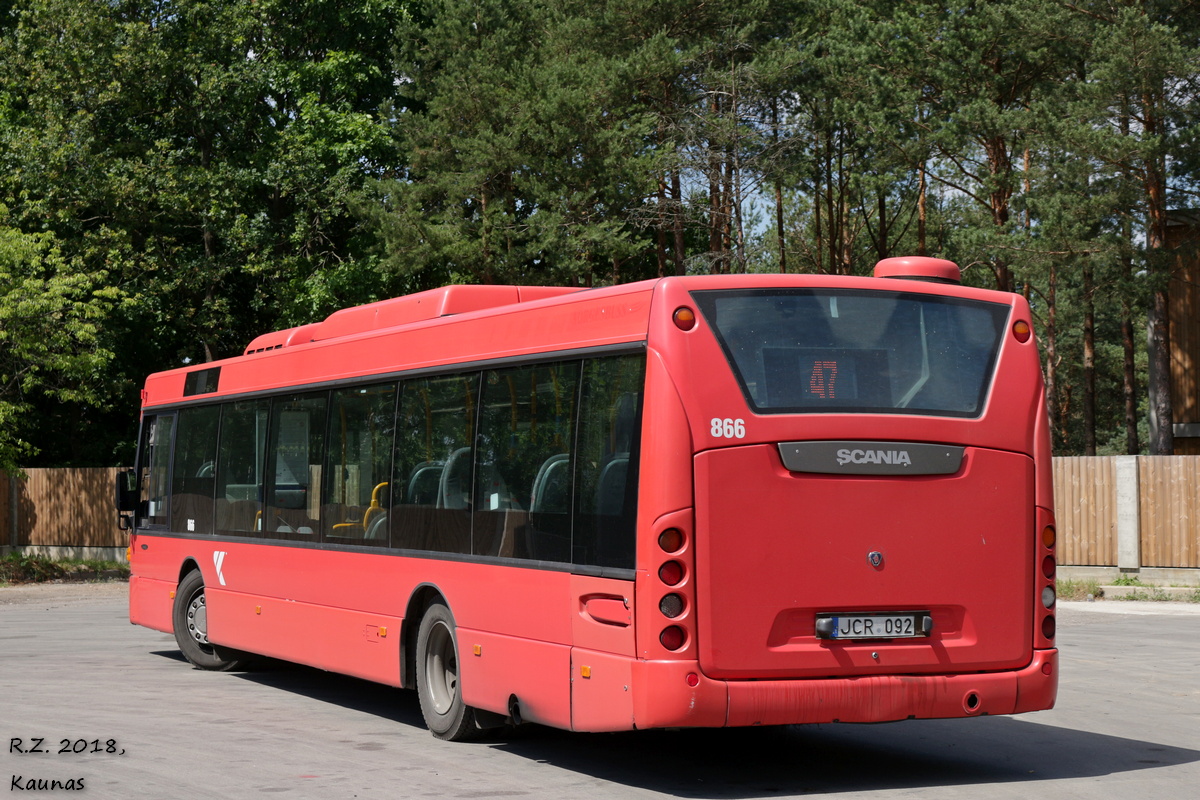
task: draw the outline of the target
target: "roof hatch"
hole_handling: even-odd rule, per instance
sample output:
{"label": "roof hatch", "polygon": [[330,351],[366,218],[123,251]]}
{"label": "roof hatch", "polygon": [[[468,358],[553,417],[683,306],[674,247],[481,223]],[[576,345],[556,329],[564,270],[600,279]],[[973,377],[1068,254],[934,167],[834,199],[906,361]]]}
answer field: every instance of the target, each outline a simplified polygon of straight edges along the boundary
{"label": "roof hatch", "polygon": [[961,270],[955,262],[943,259],[915,256],[908,257],[895,257],[879,260],[874,269],[874,278],[893,278],[952,284],[961,284]]}

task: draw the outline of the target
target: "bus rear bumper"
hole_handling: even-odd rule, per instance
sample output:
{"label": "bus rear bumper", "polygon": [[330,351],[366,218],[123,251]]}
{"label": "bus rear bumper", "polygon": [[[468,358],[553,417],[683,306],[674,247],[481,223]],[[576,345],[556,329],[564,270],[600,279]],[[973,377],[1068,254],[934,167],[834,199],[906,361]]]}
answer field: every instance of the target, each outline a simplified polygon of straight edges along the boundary
{"label": "bus rear bumper", "polygon": [[746,681],[721,681],[704,678],[695,665],[642,662],[648,681],[634,684],[646,688],[635,697],[635,727],[742,726],[843,722],[881,722],[908,719],[955,718],[985,715],[1001,715],[1048,709],[1054,705],[1058,684],[1057,650],[1035,650],[1032,662],[1022,669],[1002,672],[941,675],[864,676],[838,678]]}

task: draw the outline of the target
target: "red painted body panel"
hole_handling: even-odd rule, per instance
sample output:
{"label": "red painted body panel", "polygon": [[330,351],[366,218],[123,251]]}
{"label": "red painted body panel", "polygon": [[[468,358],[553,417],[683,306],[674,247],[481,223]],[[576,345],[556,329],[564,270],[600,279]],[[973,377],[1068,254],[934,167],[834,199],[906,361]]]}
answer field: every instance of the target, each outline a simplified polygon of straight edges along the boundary
{"label": "red painted body panel", "polygon": [[177,585],[176,580],[164,581],[151,579],[144,576],[132,575],[130,579],[130,622],[167,633],[173,633],[173,624],[172,613],[174,592]]}
{"label": "red painted body panel", "polygon": [[632,672],[636,661],[630,658],[576,647],[572,651],[571,678],[571,698],[572,730],[597,732],[631,730],[634,726],[633,689],[635,684]]}
{"label": "red painted body panel", "polygon": [[[1021,667],[1030,661],[1032,644],[1029,610],[1032,600],[1033,465],[1028,456],[970,448],[958,475],[909,477],[808,475],[787,472],[776,449],[765,444],[706,451],[696,458],[698,578],[707,590],[698,597],[702,666],[711,677],[758,678],[988,670]],[[932,637],[882,642],[831,641],[815,638],[815,619],[820,612],[930,611],[935,625]],[[873,550],[884,553],[881,568],[872,567],[866,556]]]}
{"label": "red painted body panel", "polygon": [[572,575],[569,595],[572,605],[570,641],[577,647],[629,656],[634,655],[634,631],[632,610],[634,606],[633,586],[632,582],[577,575]]}
{"label": "red painted body panel", "polygon": [[400,634],[402,618],[374,612],[360,611],[255,594],[228,591],[216,586],[206,585],[210,640],[218,644],[395,686],[399,685]]}
{"label": "red painted body panel", "polygon": [[[571,649],[568,645],[518,638],[494,632],[465,628],[460,623],[458,631],[460,684],[464,701],[468,705],[504,715],[508,712],[510,696],[517,698],[523,720],[567,729],[571,727],[571,697],[569,677],[571,670]],[[474,654],[478,645],[479,655]]]}
{"label": "red painted body panel", "polygon": [[[883,279],[783,275],[673,278],[570,294],[517,287],[520,304],[477,310],[402,324],[414,304],[388,301],[262,340],[276,349],[205,366],[221,366],[220,390],[204,399],[533,354],[645,342],[647,358],[638,494],[637,562],[633,581],[503,564],[395,556],[384,552],[137,532],[132,562],[130,621],[170,632],[171,592],[188,562],[200,567],[210,594],[208,626],[212,642],[399,685],[407,615],[414,595],[431,586],[444,597],[458,625],[462,692],[469,705],[503,714],[516,695],[525,719],[577,730],[858,721],[1030,711],[1053,705],[1057,684],[1056,650],[1039,632],[1042,621],[1039,526],[1053,523],[1048,434],[1036,346],[1006,334],[985,410],[978,420],[889,414],[751,414],[717,340],[702,318],[687,332],[670,322],[674,308],[694,305],[690,291],[747,287],[832,287],[929,293],[1009,304],[1011,320],[1031,318],[1019,295]],[[792,475],[778,458],[779,442],[838,439],[933,442],[968,446],[964,467],[953,476],[892,478]],[[815,611],[932,610],[936,635],[920,643],[820,643],[812,636]],[[149,377],[145,408],[184,404],[184,369]],[[711,418],[742,418],[747,435],[737,442],[712,437]],[[683,645],[668,651],[659,638],[666,626],[683,630]],[[886,569],[873,572],[864,555],[872,547],[886,551]],[[668,620],[659,603],[673,593],[683,610]],[[669,553],[659,545],[660,535],[678,530],[681,544]],[[684,577],[666,586],[659,571],[670,561]],[[975,709],[963,705],[970,691],[981,700]]]}
{"label": "red painted body panel", "polygon": [[[1036,650],[1029,664],[1021,669],[988,673],[860,676],[852,678],[740,681],[722,681],[699,675],[696,687],[689,686],[687,676],[699,674],[698,663],[641,661],[633,663],[636,727],[716,727],[840,722],[876,722],[920,718],[950,718],[994,714],[1020,713],[1052,707],[1058,690],[1057,650]],[[978,700],[973,706],[966,701],[972,693]]]}

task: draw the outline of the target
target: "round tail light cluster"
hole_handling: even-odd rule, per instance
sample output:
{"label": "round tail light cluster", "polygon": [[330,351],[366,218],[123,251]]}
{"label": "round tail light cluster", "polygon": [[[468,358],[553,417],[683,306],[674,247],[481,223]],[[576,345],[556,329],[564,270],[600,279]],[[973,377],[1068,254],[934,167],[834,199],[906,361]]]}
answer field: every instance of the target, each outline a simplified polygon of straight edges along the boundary
{"label": "round tail light cluster", "polygon": [[[682,559],[672,558],[661,565],[658,571],[658,578],[664,586],[674,589],[685,583],[687,577],[687,567]],[[675,620],[683,615],[689,606],[684,592],[671,590],[662,596],[659,603],[659,612],[668,620]],[[686,628],[676,622],[663,628],[659,636],[660,644],[669,651],[676,652],[687,646],[689,637]],[[681,529],[672,527],[665,530],[658,536],[658,543],[661,550],[668,555],[678,555],[687,545],[687,537]]]}
{"label": "round tail light cluster", "polygon": [[1057,563],[1054,551],[1057,535],[1052,520],[1042,526],[1040,534],[1040,543],[1044,554],[1041,563],[1041,573],[1044,579],[1040,592],[1040,601],[1046,612],[1041,621],[1040,631],[1044,639],[1049,643],[1053,642],[1056,631],[1056,621],[1054,615],[1056,600],[1055,578]]}

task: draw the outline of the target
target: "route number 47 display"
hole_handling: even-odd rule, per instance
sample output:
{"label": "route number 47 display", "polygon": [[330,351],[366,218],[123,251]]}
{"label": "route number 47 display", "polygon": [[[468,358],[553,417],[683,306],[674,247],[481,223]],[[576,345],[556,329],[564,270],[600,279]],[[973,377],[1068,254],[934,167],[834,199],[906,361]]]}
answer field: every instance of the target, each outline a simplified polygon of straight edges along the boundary
{"label": "route number 47 display", "polygon": [[745,437],[745,423],[743,419],[717,418],[712,418],[710,423],[711,427],[710,432],[714,438],[718,438],[741,439]]}

